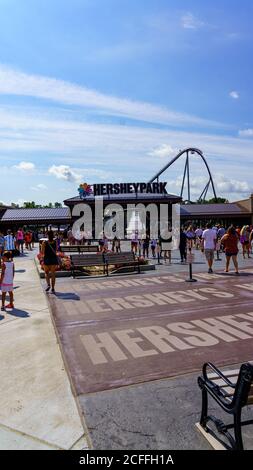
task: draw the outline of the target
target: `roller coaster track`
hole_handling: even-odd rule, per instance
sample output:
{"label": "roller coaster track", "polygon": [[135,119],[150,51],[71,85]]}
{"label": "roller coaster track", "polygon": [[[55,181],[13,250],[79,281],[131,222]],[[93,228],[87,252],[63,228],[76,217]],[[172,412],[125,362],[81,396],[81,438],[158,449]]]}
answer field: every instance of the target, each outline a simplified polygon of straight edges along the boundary
{"label": "roller coaster track", "polygon": [[184,193],[185,183],[187,179],[187,192],[188,198],[185,202],[191,203],[191,195],[190,188],[191,190],[190,179],[190,165],[189,163],[190,159],[190,155],[196,154],[200,156],[206,167],[209,177],[208,181],[201,193],[197,201],[197,202],[201,203],[201,202],[205,201],[210,185],[211,185],[213,193],[215,200],[217,200],[217,197],[213,180],[211,172],[206,160],[204,156],[202,151],[196,148],[186,148],[178,153],[175,157],[156,174],[149,182],[150,184],[156,180],[158,182],[161,175],[172,165],[181,157],[185,156],[185,163],[180,195],[182,198]]}

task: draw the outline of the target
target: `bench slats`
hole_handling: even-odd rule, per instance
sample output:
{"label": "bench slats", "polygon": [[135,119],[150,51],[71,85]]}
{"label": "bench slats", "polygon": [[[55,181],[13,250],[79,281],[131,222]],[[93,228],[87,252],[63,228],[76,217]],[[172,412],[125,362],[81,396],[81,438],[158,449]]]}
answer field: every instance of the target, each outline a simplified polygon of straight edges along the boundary
{"label": "bench slats", "polygon": [[74,245],[72,246],[61,246],[60,248],[63,253],[85,253],[97,253],[98,250],[98,246],[96,245]]}
{"label": "bench slats", "polygon": [[[226,398],[230,399],[231,396],[232,398],[235,392],[235,389],[226,384],[222,378],[220,377],[215,373],[208,373],[208,379],[212,381],[213,383],[221,388],[221,392]],[[222,374],[231,381],[233,385],[236,385],[239,373],[239,369],[235,369],[237,370],[231,370],[225,371],[221,370]],[[251,386],[247,402],[247,404],[253,404],[253,384],[251,384]],[[224,394],[222,393],[224,390]]]}
{"label": "bench slats", "polygon": [[108,276],[109,274],[108,266],[114,265],[117,267],[113,272],[118,272],[126,266],[131,267],[136,270],[136,267],[140,273],[139,261],[135,260],[134,253],[123,253],[119,254],[111,253],[106,253],[86,254],[80,253],[71,255],[70,254],[73,276],[75,271],[81,271],[83,268],[95,266],[103,266]]}
{"label": "bench slats", "polygon": [[[222,370],[222,369],[220,370],[223,375],[228,378],[233,377],[238,377],[239,373],[239,369],[229,370]],[[208,371],[208,377],[211,381],[212,380],[216,378],[221,378],[215,373],[209,373]]]}
{"label": "bench slats", "polygon": [[73,264],[73,266],[79,267],[86,266],[86,267],[89,266],[103,266],[104,264],[104,262],[100,260],[96,260],[98,261],[89,261],[83,262],[75,261]]}
{"label": "bench slats", "polygon": [[98,265],[99,266],[104,265],[104,262],[102,254],[101,255],[97,254],[84,255],[80,254],[82,255],[73,255],[71,256],[71,260],[73,267],[79,267],[84,266],[82,267],[94,266]]}

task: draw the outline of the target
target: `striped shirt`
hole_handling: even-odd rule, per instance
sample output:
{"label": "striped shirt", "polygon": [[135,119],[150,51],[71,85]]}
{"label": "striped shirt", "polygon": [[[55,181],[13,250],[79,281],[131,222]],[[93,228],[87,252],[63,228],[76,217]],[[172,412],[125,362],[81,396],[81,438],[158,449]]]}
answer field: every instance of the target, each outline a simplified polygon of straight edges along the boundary
{"label": "striped shirt", "polygon": [[10,251],[15,249],[15,244],[16,238],[11,235],[7,235],[4,237],[5,243],[5,250]]}

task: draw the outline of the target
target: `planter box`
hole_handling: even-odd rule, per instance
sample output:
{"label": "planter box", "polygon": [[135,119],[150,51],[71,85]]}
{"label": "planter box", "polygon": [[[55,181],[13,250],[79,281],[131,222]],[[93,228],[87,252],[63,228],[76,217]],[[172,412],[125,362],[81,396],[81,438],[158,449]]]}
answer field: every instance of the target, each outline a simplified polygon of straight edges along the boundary
{"label": "planter box", "polygon": [[[36,268],[40,278],[43,279],[45,279],[45,274],[44,270],[42,270],[41,266],[36,256],[34,259],[34,260]],[[71,271],[56,271],[56,278],[71,277]]]}
{"label": "planter box", "polygon": [[[41,279],[45,279],[45,274],[44,270],[41,269],[41,266],[36,256],[34,260],[37,271]],[[56,271],[56,278],[58,278],[71,277],[71,271]],[[140,265],[140,268],[141,272],[149,271],[154,270],[156,269],[155,265]],[[132,273],[133,271],[129,268],[127,267],[121,270],[122,275],[123,274]],[[88,278],[95,278],[99,277],[95,275],[93,276],[86,276]]]}

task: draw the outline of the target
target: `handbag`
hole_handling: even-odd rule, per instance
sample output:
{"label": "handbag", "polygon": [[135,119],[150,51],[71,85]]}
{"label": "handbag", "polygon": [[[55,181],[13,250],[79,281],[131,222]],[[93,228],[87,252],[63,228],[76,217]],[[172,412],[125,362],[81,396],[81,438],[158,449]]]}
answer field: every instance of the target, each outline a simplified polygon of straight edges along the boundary
{"label": "handbag", "polygon": [[57,254],[51,245],[48,243],[49,246],[52,251],[55,255],[57,259],[57,263],[60,269],[62,269],[63,264],[62,261],[61,257],[57,255]]}

